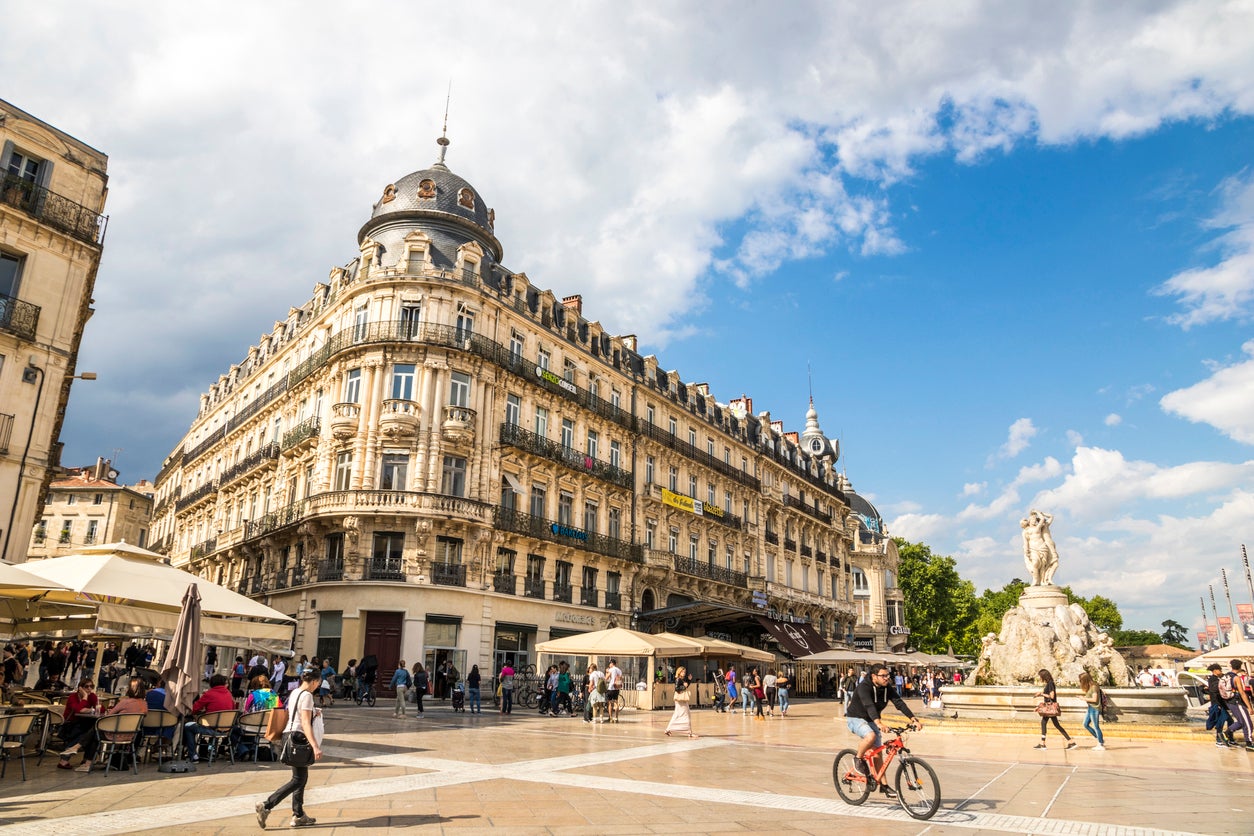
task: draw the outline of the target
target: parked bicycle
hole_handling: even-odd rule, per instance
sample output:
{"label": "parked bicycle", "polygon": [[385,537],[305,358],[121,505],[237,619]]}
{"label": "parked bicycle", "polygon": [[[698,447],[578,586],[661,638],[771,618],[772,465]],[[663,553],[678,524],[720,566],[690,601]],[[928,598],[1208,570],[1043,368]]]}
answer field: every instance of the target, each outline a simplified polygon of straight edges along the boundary
{"label": "parked bicycle", "polygon": [[[933,768],[923,760],[911,754],[904,741],[903,733],[911,731],[910,727],[888,729],[894,738],[868,751],[864,757],[864,769],[860,770],[856,750],[844,749],[837,754],[833,767],[833,778],[837,792],[846,803],[857,806],[864,803],[872,790],[887,782],[885,777],[892,762],[900,756],[900,760],[893,782],[899,803],[911,817],[922,820],[930,819],[939,807],[941,797],[938,778]],[[875,757],[883,753],[882,767],[876,768]]]}

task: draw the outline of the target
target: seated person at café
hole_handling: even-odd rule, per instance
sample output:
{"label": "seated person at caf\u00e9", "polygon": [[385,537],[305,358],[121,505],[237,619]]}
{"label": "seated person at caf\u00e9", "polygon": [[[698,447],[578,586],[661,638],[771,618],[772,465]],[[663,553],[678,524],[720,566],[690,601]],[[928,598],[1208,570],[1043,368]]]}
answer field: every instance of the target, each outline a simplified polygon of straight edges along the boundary
{"label": "seated person at caf\u00e9", "polygon": [[69,769],[71,756],[81,750],[86,737],[95,735],[95,722],[100,706],[90,674],[86,674],[80,680],[77,690],[67,697],[61,730],[61,737],[69,745],[60,755],[58,768]]}
{"label": "seated person at caf\u00e9", "polygon": [[[210,712],[235,710],[235,702],[227,686],[228,680],[224,674],[214,674],[210,681],[210,686],[193,705],[193,715],[198,717]],[[190,755],[190,760],[194,762],[198,761],[198,753],[194,744],[196,734],[212,730],[195,722],[187,722],[184,727],[184,741],[185,749]]]}
{"label": "seated person at caf\u00e9", "polygon": [[[117,714],[147,714],[146,694],[147,687],[143,680],[137,677],[132,677],[125,695],[113,707],[99,716],[107,716]],[[80,747],[84,755],[83,763],[74,770],[78,772],[90,772],[95,755],[99,745],[99,741],[93,724],[92,728],[81,737],[79,741],[63,752],[61,757],[64,760]],[[121,736],[111,735],[111,739],[118,740]]]}
{"label": "seated person at caf\u00e9", "polygon": [[23,667],[17,657],[14,648],[7,643],[3,649],[3,669],[0,673],[3,677],[0,682],[11,685],[21,685],[25,672]]}
{"label": "seated person at caf\u00e9", "polygon": [[[147,691],[146,700],[149,711],[160,710],[165,710],[165,701],[167,694],[166,688],[167,684],[163,677],[158,677],[156,683]],[[174,728],[167,728],[162,733],[162,737],[168,740],[173,738],[174,732]]]}
{"label": "seated person at caf\u00e9", "polygon": [[36,682],[34,690],[45,691],[59,691],[68,690],[66,685],[61,679],[61,674],[58,672],[53,672],[44,677],[40,677]]}
{"label": "seated person at caf\u00e9", "polygon": [[249,692],[244,704],[243,712],[261,711],[276,708],[280,702],[278,696],[271,687],[271,683],[268,677],[264,675],[259,675],[252,680]]}

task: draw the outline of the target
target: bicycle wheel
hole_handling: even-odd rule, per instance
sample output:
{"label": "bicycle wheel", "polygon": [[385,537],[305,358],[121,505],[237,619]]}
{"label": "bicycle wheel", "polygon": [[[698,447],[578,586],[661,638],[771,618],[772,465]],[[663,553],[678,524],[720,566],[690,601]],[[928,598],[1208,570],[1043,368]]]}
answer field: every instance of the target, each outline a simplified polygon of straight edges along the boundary
{"label": "bicycle wheel", "polygon": [[870,792],[868,777],[857,769],[858,760],[856,752],[852,748],[839,751],[833,765],[833,778],[836,789],[842,800],[851,805],[860,805],[865,802]]}
{"label": "bicycle wheel", "polygon": [[936,772],[925,762],[912,756],[903,756],[895,777],[895,787],[900,804],[911,817],[922,820],[930,819],[939,808],[940,800],[940,788]]}
{"label": "bicycle wheel", "polygon": [[353,698],[356,704],[359,706],[363,703],[363,696],[360,692],[353,694]]}
{"label": "bicycle wheel", "polygon": [[369,707],[374,707],[376,703],[377,696],[373,688],[366,694],[365,700]]}

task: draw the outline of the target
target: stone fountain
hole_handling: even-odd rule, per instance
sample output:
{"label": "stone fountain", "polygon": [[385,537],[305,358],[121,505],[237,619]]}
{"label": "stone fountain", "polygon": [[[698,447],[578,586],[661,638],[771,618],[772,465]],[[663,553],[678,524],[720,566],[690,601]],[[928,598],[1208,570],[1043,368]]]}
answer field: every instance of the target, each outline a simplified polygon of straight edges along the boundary
{"label": "stone fountain", "polygon": [[1034,509],[1021,523],[1025,561],[1033,582],[1003,618],[1001,633],[984,636],[978,663],[963,686],[945,688],[942,695],[946,714],[956,713],[958,717],[994,719],[1034,717],[1039,669],[1050,671],[1058,687],[1064,717],[1082,719],[1086,708],[1078,686],[1079,674],[1086,671],[1104,688],[1118,720],[1133,722],[1184,721],[1188,702],[1183,688],[1135,688],[1128,666],[1107,635],[1094,627],[1080,604],[1069,604],[1066,594],[1052,582],[1060,559],[1050,530],[1053,516]]}

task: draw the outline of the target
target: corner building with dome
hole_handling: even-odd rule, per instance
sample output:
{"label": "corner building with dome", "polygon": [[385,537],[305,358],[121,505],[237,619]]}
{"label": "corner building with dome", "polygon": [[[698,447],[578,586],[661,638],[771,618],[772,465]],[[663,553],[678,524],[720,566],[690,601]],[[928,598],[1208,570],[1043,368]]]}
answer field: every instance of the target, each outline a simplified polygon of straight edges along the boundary
{"label": "corner building with dome", "polygon": [[[463,674],[474,664],[488,677],[504,663],[535,663],[537,642],[612,626],[713,636],[776,651],[780,662],[832,646],[902,647],[901,597],[895,586],[896,552],[876,512],[835,469],[840,450],[823,433],[812,403],[802,432],[790,432],[745,396],[720,402],[704,384],[687,382],[638,351],[635,335],[613,335],[585,317],[580,295],[560,299],[504,266],[493,213],[476,189],[444,165],[444,147],[438,163],[388,184],[357,236],[357,256],[322,282],[201,396],[199,414],[157,477],[152,537],[173,563],[296,617],[296,652],[331,657],[337,665],[374,653],[385,684],[398,658],[430,666],[450,659]],[[802,692],[815,690],[815,669],[802,664],[795,672]]]}

